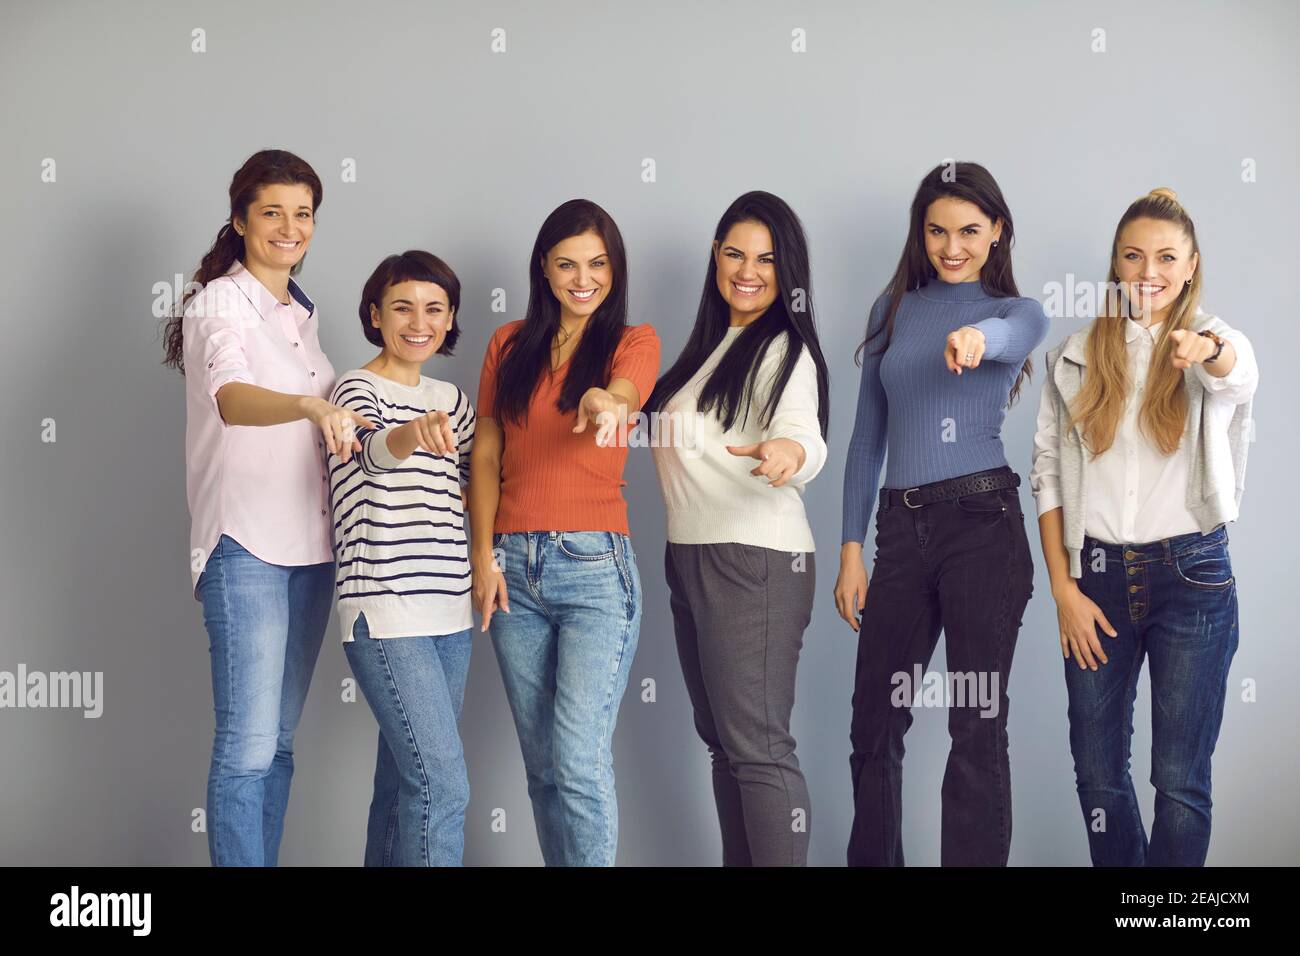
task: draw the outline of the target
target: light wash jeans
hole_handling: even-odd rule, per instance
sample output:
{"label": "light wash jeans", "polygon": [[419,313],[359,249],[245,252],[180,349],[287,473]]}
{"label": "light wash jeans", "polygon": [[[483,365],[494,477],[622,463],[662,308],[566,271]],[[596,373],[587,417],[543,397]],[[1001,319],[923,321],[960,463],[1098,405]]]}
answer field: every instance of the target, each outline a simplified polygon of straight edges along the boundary
{"label": "light wash jeans", "polygon": [[364,613],[354,622],[352,642],[344,643],[346,656],[380,728],[373,797],[369,813],[364,861],[365,866],[461,866],[464,842],[464,819],[469,797],[467,772],[458,725],[471,654],[472,631],[468,629],[448,635],[372,639]]}
{"label": "light wash jeans", "polygon": [[520,742],[541,851],[546,865],[612,866],[615,860],[618,822],[611,740],[639,635],[642,595],[636,560],[629,538],[617,532],[521,532],[494,535],[493,546],[507,583],[510,613],[498,610],[492,615],[490,630]]}
{"label": "light wash jeans", "polygon": [[215,717],[215,734],[207,791],[207,834],[213,866],[272,866],[276,865],[293,770],[293,735],[300,719],[334,597],[334,562],[302,566],[278,566],[261,561],[227,535],[220,536],[196,585],[209,637]]}

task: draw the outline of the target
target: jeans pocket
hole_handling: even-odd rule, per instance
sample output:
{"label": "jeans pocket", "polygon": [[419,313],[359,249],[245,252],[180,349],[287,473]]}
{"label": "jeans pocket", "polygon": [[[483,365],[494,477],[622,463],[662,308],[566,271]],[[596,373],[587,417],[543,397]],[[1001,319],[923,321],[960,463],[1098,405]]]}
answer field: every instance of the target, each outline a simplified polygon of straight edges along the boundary
{"label": "jeans pocket", "polygon": [[603,531],[585,531],[583,532],[565,532],[560,534],[557,540],[558,550],[570,558],[583,561],[613,560],[615,551],[612,533]]}
{"label": "jeans pocket", "polygon": [[992,514],[1000,514],[1008,510],[1008,502],[1004,496],[1006,489],[1000,489],[991,491],[979,492],[962,496],[956,499],[956,503],[961,510],[971,514],[987,515]]}
{"label": "jeans pocket", "polygon": [[1183,583],[1196,589],[1217,590],[1224,589],[1235,583],[1226,547],[1221,544],[1195,552],[1174,557],[1173,568],[1176,577]]}

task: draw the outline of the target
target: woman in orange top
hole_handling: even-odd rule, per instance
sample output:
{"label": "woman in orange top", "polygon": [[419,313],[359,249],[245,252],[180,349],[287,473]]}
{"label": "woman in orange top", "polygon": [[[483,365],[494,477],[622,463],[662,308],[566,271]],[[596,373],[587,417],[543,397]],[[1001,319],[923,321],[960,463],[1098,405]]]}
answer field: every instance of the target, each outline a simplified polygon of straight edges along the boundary
{"label": "woman in orange top", "polygon": [[541,227],[530,258],[530,295],[525,318],[499,327],[489,343],[480,381],[477,427],[471,462],[470,502],[474,601],[492,638],[521,745],[540,845],[546,865],[613,865],[618,839],[611,738],[639,636],[642,594],[622,493],[628,419],[651,393],[658,372],[660,344],[651,325],[627,325],[627,271],[623,240],[608,213],[588,200],[570,200],[551,212]]}

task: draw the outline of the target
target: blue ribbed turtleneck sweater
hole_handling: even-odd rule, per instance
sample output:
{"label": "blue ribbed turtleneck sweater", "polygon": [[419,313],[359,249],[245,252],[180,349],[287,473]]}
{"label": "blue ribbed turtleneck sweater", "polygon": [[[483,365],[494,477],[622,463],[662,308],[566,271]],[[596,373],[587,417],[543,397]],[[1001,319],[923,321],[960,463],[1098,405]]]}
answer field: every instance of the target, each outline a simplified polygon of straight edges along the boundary
{"label": "blue ribbed turtleneck sweater", "polygon": [[[1010,390],[1025,359],[1047,334],[1048,319],[1040,302],[1027,297],[990,297],[979,282],[949,283],[935,277],[921,288],[903,294],[889,346],[883,354],[872,354],[883,343],[883,333],[865,349],[855,423],[844,477],[842,542],[865,542],[874,508],[881,466],[888,450],[884,487],[906,488],[1006,465],[1000,434]],[[979,367],[956,374],[948,370],[944,357],[947,334],[966,325],[983,331],[987,345]],[[869,335],[884,323],[888,299],[882,295],[874,304],[869,321]]]}

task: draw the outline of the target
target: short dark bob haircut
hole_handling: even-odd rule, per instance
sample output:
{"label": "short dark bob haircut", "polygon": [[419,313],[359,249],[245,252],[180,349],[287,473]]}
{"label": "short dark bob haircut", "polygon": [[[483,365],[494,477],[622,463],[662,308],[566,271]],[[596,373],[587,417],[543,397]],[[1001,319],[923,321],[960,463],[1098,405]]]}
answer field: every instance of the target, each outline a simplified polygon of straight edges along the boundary
{"label": "short dark bob haircut", "polygon": [[364,335],[369,342],[381,349],[384,345],[381,331],[371,324],[370,309],[372,303],[377,311],[382,311],[383,297],[388,287],[408,281],[430,282],[440,286],[447,294],[449,307],[453,314],[453,323],[436,354],[451,355],[459,336],[460,323],[454,320],[459,314],[460,282],[452,269],[441,259],[428,252],[420,250],[409,250],[400,254],[390,255],[379,264],[364,286],[358,313]]}

